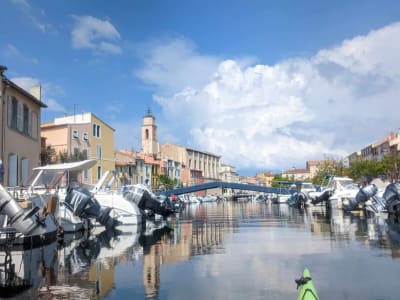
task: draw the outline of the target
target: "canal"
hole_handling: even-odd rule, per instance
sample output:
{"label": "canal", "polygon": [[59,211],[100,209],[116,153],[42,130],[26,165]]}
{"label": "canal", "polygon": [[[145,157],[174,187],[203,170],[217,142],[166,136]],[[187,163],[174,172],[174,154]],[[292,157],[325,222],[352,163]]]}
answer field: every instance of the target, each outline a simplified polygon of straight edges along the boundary
{"label": "canal", "polygon": [[162,224],[155,226],[148,225],[146,229],[132,228],[131,233],[94,232],[89,236],[67,236],[63,245],[53,244],[37,249],[14,249],[8,252],[1,252],[0,270],[1,296],[18,299],[183,299],[238,299],[242,300],[269,299],[297,299],[295,279],[300,277],[304,268],[309,268],[320,299],[399,299],[400,249],[400,225],[385,218],[345,214],[341,210],[327,213],[324,207],[313,207],[303,210],[292,208],[284,204],[229,201],[186,206],[182,213]]}

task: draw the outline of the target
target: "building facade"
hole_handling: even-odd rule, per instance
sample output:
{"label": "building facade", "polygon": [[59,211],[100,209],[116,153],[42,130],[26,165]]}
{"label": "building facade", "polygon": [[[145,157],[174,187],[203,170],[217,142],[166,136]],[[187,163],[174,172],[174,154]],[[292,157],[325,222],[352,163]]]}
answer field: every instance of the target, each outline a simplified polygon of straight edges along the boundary
{"label": "building facade", "polygon": [[230,165],[221,163],[220,165],[219,172],[219,179],[222,181],[227,182],[238,183],[239,181],[239,177],[237,173],[236,172],[235,167]]}
{"label": "building facade", "polygon": [[3,166],[3,170],[0,178],[2,185],[13,187],[24,183],[28,178],[32,172],[33,168],[40,166],[41,138],[40,124],[41,114],[41,109],[47,107],[41,100],[41,86],[33,86],[29,93],[4,76],[5,67],[0,66],[0,112],[1,116],[0,129],[0,157]]}
{"label": "building facade", "polygon": [[219,175],[220,163],[220,156],[214,154],[193,149],[170,143],[166,143],[161,146],[162,158],[169,159],[178,162],[181,166],[181,183],[185,186],[189,186],[203,183],[205,182],[218,181],[220,177]]}
{"label": "building facade", "polygon": [[[83,183],[95,184],[106,171],[115,171],[114,129],[91,112],[56,118],[53,122],[42,124],[41,128],[42,132],[42,137],[46,138],[46,145],[51,145],[55,149],[59,159],[64,155],[68,157],[74,157],[78,160],[87,159],[96,159],[97,163],[89,172],[85,172],[83,178]],[[81,157],[76,157],[78,155]]]}

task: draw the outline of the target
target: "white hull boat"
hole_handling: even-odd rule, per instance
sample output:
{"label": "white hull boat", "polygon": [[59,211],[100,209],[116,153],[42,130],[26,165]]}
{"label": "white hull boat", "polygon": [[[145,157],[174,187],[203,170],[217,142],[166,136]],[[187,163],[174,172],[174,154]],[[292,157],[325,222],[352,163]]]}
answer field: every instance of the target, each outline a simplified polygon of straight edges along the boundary
{"label": "white hull boat", "polygon": [[34,202],[30,202],[26,207],[22,207],[11,195],[4,187],[0,185],[0,245],[4,245],[6,246],[23,244],[33,246],[45,244],[56,240],[57,236],[57,228],[54,217],[51,212],[47,211],[47,207],[40,206],[36,206]]}

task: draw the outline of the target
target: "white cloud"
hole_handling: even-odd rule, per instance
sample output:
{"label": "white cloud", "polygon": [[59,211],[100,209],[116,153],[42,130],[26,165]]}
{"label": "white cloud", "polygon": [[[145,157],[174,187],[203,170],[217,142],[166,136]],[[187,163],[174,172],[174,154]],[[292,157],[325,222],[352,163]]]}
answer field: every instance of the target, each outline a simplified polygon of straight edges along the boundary
{"label": "white cloud", "polygon": [[36,64],[39,62],[38,59],[35,58],[30,56],[23,53],[17,48],[13,45],[11,44],[7,44],[3,51],[2,51],[4,56],[8,59],[12,59],[17,60],[21,62],[26,63]]}
{"label": "white cloud", "polygon": [[44,12],[42,9],[34,8],[31,6],[27,0],[12,0],[11,2],[19,8],[32,23],[35,27],[44,33],[52,29],[54,27],[50,24],[46,23],[39,19],[43,18]]}
{"label": "white cloud", "polygon": [[180,39],[157,46],[145,59],[145,67],[137,73],[142,79],[159,87],[158,94],[153,97],[162,107],[165,123],[159,126],[168,126],[171,135],[179,135],[181,144],[222,155],[222,161],[232,164],[239,168],[281,169],[293,166],[304,167],[307,159],[321,159],[325,155],[346,155],[380,139],[399,127],[400,61],[400,44],[394,42],[400,38],[400,22],[348,40],[332,48],[320,50],[314,57],[287,60],[274,65],[261,65],[245,66],[233,60],[218,60],[214,57],[203,56],[195,52],[192,44]]}
{"label": "white cloud", "polygon": [[165,40],[162,44],[153,42],[143,45],[140,54],[144,62],[144,67],[136,72],[136,75],[143,80],[157,86],[163,90],[169,92],[184,88],[188,86],[197,88],[207,83],[212,77],[219,63],[217,58],[210,56],[200,55],[196,53],[193,43],[183,38]]}
{"label": "white cloud", "polygon": [[86,48],[91,49],[98,53],[115,54],[121,53],[121,49],[116,43],[120,38],[120,34],[116,29],[110,22],[106,20],[104,21],[91,16],[72,16],[75,20],[74,27],[72,31],[72,43],[73,47],[77,49]]}
{"label": "white cloud", "polygon": [[12,81],[25,90],[29,92],[31,87],[37,85],[41,85],[42,89],[42,100],[48,107],[44,111],[59,112],[63,113],[67,111],[66,110],[65,106],[58,101],[53,98],[62,98],[65,94],[62,88],[58,86],[51,83],[45,82],[47,83],[41,83],[38,79],[30,77],[16,77],[11,79]]}

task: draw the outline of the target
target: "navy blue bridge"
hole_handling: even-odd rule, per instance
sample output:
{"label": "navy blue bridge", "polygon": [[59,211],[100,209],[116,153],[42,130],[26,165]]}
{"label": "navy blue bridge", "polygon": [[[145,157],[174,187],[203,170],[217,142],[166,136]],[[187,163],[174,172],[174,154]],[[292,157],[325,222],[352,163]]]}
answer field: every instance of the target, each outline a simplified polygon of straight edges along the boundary
{"label": "navy blue bridge", "polygon": [[162,194],[168,196],[172,194],[177,195],[192,193],[199,191],[218,188],[224,188],[237,190],[241,190],[261,192],[265,193],[286,194],[291,194],[297,191],[294,189],[285,188],[267,187],[256,185],[236,183],[219,181],[211,182],[202,184],[185,187],[159,192],[155,194]]}

